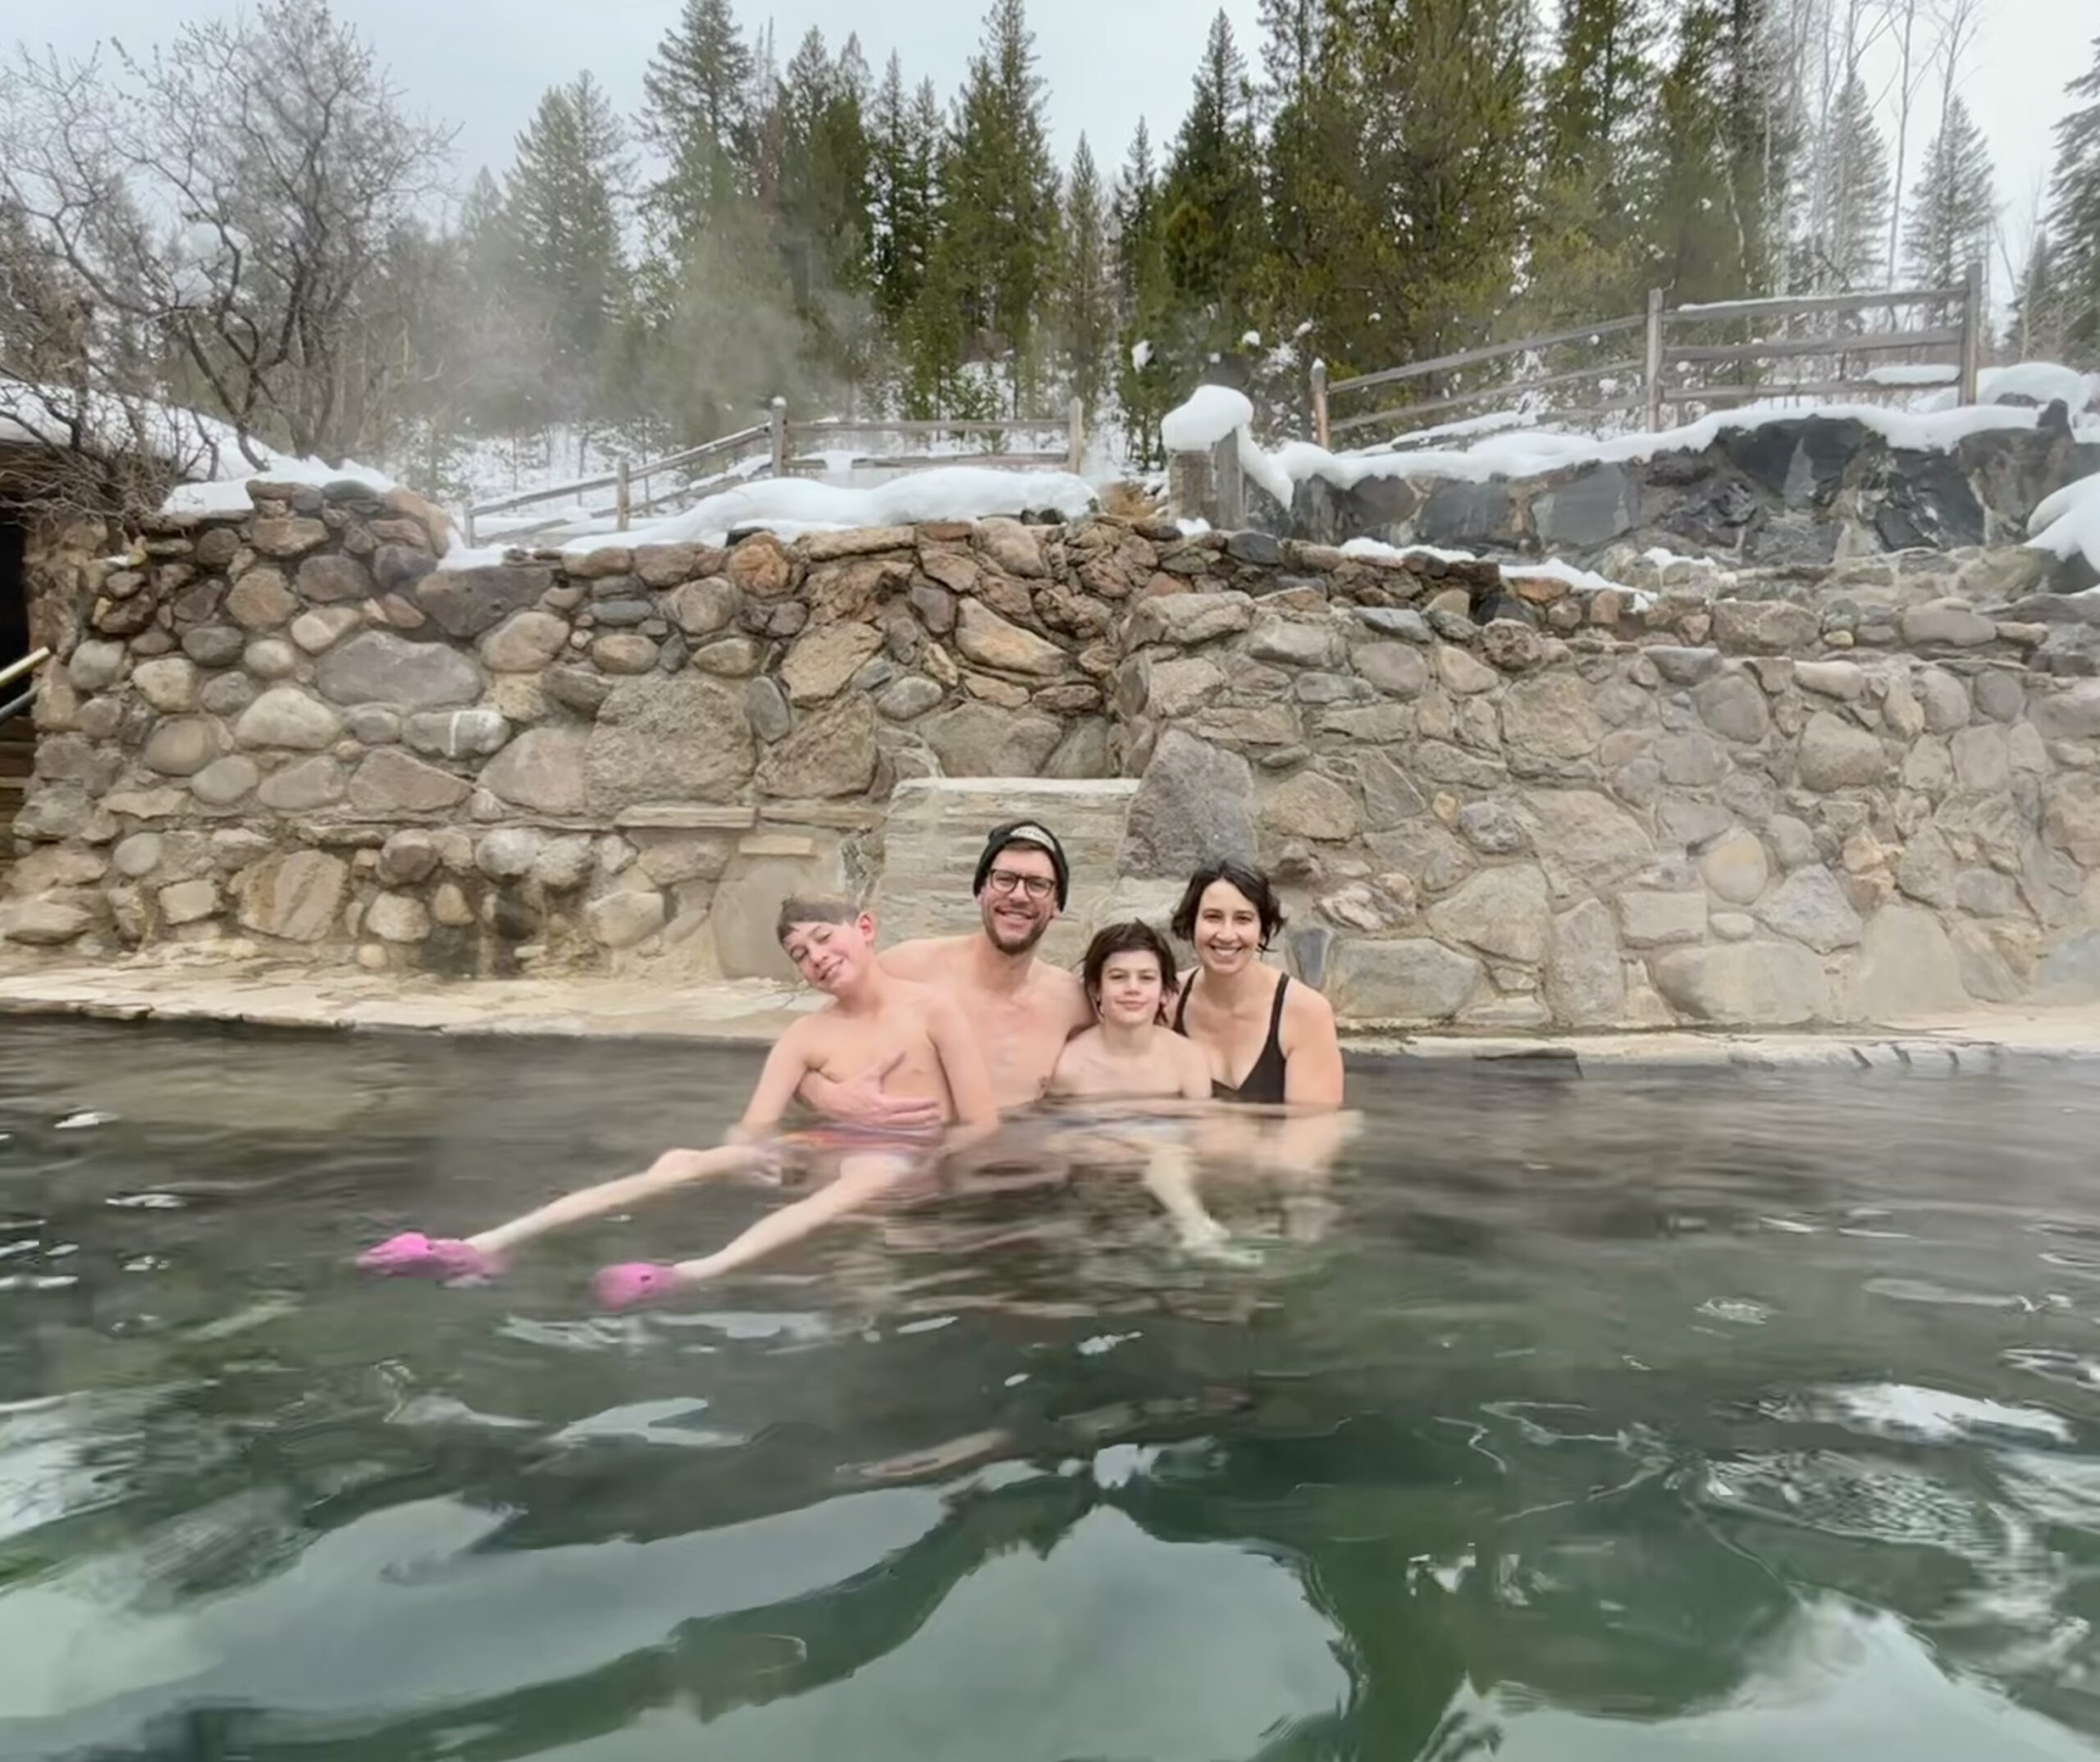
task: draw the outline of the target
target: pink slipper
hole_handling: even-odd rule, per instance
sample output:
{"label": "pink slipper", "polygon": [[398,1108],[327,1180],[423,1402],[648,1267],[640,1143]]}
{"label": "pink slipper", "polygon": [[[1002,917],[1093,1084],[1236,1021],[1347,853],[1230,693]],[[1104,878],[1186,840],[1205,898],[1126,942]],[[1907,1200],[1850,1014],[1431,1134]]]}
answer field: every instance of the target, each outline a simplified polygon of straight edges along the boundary
{"label": "pink slipper", "polygon": [[600,1303],[607,1309],[622,1311],[675,1291],[680,1283],[673,1267],[643,1262],[628,1262],[609,1267],[600,1271],[594,1280],[594,1290]]}
{"label": "pink slipper", "polygon": [[461,1239],[431,1239],[419,1232],[403,1232],[358,1255],[356,1264],[360,1269],[391,1276],[418,1276],[445,1279],[492,1276],[500,1269],[499,1259]]}

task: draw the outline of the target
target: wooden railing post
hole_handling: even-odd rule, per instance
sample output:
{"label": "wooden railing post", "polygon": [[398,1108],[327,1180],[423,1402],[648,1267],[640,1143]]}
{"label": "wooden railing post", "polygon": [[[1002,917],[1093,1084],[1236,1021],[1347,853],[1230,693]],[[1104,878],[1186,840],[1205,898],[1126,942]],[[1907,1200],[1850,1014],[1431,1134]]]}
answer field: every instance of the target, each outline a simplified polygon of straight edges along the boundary
{"label": "wooden railing post", "polygon": [[1317,444],[1324,450],[1330,448],[1331,435],[1328,400],[1328,369],[1323,358],[1312,363],[1311,372],[1311,387],[1314,433]]}
{"label": "wooden railing post", "polygon": [[630,463],[626,456],[622,456],[616,463],[615,506],[617,529],[624,532],[629,528],[632,509]]}
{"label": "wooden railing post", "polygon": [[1239,454],[1239,432],[1235,430],[1217,442],[1210,451],[1210,519],[1216,529],[1223,532],[1239,532],[1246,527],[1244,474]]}
{"label": "wooden railing post", "polygon": [[1981,262],[1971,261],[1965,271],[1961,345],[1959,403],[1969,407],[1978,403],[1984,343],[1984,272]]}
{"label": "wooden railing post", "polygon": [[1068,409],[1067,433],[1067,470],[1074,475],[1079,475],[1084,463],[1085,444],[1084,409],[1083,400],[1076,395],[1071,399]]}
{"label": "wooden railing post", "polygon": [[769,416],[770,439],[771,472],[775,477],[786,476],[788,450],[788,438],[787,418],[787,404],[784,398],[776,396],[771,402]]}
{"label": "wooden railing post", "polygon": [[1661,423],[1664,354],[1664,292],[1659,288],[1649,290],[1645,331],[1644,376],[1645,425],[1648,432],[1659,432]]}

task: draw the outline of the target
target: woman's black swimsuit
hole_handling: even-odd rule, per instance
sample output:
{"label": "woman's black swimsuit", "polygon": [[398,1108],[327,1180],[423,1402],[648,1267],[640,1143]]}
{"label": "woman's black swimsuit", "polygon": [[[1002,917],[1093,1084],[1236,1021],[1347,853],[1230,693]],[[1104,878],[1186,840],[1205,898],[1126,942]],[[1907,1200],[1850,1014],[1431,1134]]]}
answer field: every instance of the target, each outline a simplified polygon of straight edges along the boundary
{"label": "woman's black swimsuit", "polygon": [[[1215,1100],[1249,1104],[1281,1105],[1285,1102],[1286,1060],[1281,1042],[1281,1025],[1289,978],[1282,977],[1276,986],[1267,1038],[1257,1059],[1238,1088],[1213,1078],[1212,1096]],[[1185,1016],[1189,997],[1194,988],[1194,980],[1184,989],[1178,1002],[1173,1024],[1176,1031],[1188,1038]]]}

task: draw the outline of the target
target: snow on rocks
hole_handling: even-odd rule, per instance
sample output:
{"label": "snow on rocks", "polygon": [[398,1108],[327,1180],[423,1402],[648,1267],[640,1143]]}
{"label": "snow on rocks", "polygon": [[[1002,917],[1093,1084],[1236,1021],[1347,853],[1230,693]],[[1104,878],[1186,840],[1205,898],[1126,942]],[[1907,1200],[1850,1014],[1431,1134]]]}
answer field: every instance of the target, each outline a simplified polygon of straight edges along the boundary
{"label": "snow on rocks", "polygon": [[2100,571],[2100,473],[2071,482],[2041,502],[2034,509],[2029,523],[2034,536],[2028,541],[2028,548],[2047,551],[2065,562],[2080,552],[2095,571]]}
{"label": "snow on rocks", "polygon": [[916,472],[873,488],[848,488],[802,479],[768,479],[706,498],[670,519],[623,532],[600,533],[575,539],[563,548],[572,555],[597,549],[673,544],[720,545],[729,532],[764,528],[788,540],[810,532],[892,527],[928,522],[967,521],[1043,513],[1074,520],[1093,509],[1093,490],[1082,479],[1064,472],[1024,472],[959,466]]}

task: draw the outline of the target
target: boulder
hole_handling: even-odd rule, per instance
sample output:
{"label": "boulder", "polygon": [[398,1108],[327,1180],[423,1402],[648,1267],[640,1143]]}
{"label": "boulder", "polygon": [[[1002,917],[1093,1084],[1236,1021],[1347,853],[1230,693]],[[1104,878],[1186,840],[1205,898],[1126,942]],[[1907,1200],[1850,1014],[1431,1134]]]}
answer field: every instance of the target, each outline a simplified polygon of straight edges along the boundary
{"label": "boulder", "polygon": [[1356,673],[1381,692],[1404,699],[1417,698],[1428,684],[1428,669],[1418,649],[1401,642],[1378,642],[1364,645],[1355,650],[1350,658]]}
{"label": "boulder", "polygon": [[1752,746],[1762,741],[1770,730],[1771,720],[1764,692],[1747,673],[1730,673],[1710,680],[1696,689],[1693,698],[1700,716],[1708,728],[1729,741]]}
{"label": "boulder", "polygon": [[255,933],[283,940],[311,943],[321,942],[337,929],[351,879],[347,864],[323,851],[300,850],[269,856],[236,877],[237,915],[240,926]]}
{"label": "boulder", "polygon": [[1704,892],[1677,892],[1636,889],[1618,894],[1616,902],[1624,945],[1630,949],[1645,950],[1704,941],[1708,929],[1708,904]]}
{"label": "boulder", "polygon": [[806,719],[785,739],[771,746],[757,768],[757,785],[763,794],[780,797],[819,799],[864,794],[873,786],[877,756],[876,718],[868,697],[853,692]]}
{"label": "boulder", "polygon": [[1001,571],[1008,575],[1031,579],[1044,577],[1048,572],[1037,533],[1016,519],[993,517],[978,523],[974,533],[977,546]]}
{"label": "boulder", "polygon": [[1545,877],[1539,869],[1527,865],[1491,869],[1480,873],[1428,911],[1427,924],[1439,937],[1463,943],[1502,959],[1532,965],[1545,960],[1552,927]]}
{"label": "boulder", "polygon": [[190,789],[198,800],[210,807],[229,807],[241,801],[256,787],[262,774],[254,761],[244,754],[234,754],[218,759],[196,774],[190,780]]}
{"label": "boulder", "polygon": [[1856,663],[1841,661],[1798,661],[1793,670],[1793,682],[1804,692],[1844,701],[1857,701],[1865,692],[1866,675]]}
{"label": "boulder", "polygon": [[351,778],[349,788],[349,803],[358,814],[380,818],[399,813],[437,813],[456,806],[472,792],[466,779],[422,762],[396,747],[379,748],[366,756]]}
{"label": "boulder", "polygon": [[1355,797],[1347,787],[1331,778],[1308,769],[1262,792],[1259,816],[1264,829],[1281,838],[1303,838],[1326,842],[1344,842],[1354,838],[1362,829],[1363,816]]}
{"label": "boulder", "polygon": [[175,927],[204,921],[216,914],[221,904],[218,883],[211,878],[200,878],[163,887],[156,896],[162,915],[167,924]]}
{"label": "boulder", "polygon": [[2056,776],[2045,785],[2043,797],[2043,833],[2048,844],[2066,852],[2084,868],[2100,867],[2100,774],[2081,773]]}
{"label": "boulder", "polygon": [[459,570],[439,568],[415,583],[412,596],[415,606],[445,635],[460,641],[480,637],[515,613],[537,605],[542,596],[556,585],[555,570],[545,564],[500,564]]}
{"label": "boulder", "polygon": [[479,649],[484,663],[494,672],[518,673],[537,673],[559,655],[567,646],[570,628],[562,619],[546,611],[527,609],[514,613],[483,637]]}
{"label": "boulder", "polygon": [[598,635],[591,645],[590,653],[593,664],[604,673],[633,678],[655,670],[660,656],[657,641],[646,635],[631,631],[616,631]]}
{"label": "boulder", "polygon": [[1138,879],[1184,878],[1208,860],[1226,857],[1250,864],[1258,860],[1253,772],[1244,759],[1171,728],[1160,737],[1130,806],[1118,872]]}
{"label": "boulder", "polygon": [[1623,1013],[1625,999],[1624,970],[1609,912],[1600,901],[1589,900],[1554,919],[1544,983],[1545,1000],[1555,1020],[1569,1026],[1596,1026],[1617,1022]]}
{"label": "boulder", "polygon": [[1406,774],[1384,752],[1366,752],[1357,763],[1363,802],[1365,826],[1374,832],[1390,829],[1423,814],[1427,810],[1425,798]]}
{"label": "boulder", "polygon": [[161,721],[148,737],[141,757],[148,768],[164,776],[192,777],[225,751],[225,736],[219,724],[205,718],[180,717]]}
{"label": "boulder", "polygon": [[[742,691],[694,673],[619,682],[608,696],[588,737],[582,769],[589,810],[602,816],[650,801],[724,801],[733,800],[752,774],[757,750]],[[874,719],[864,698],[856,698],[870,724]]]}
{"label": "boulder", "polygon": [[1738,829],[1715,840],[1699,857],[1701,874],[1707,886],[1722,900],[1738,906],[1751,906],[1763,893],[1769,880],[1770,867],[1763,842],[1755,833]]}
{"label": "boulder", "polygon": [[938,760],[944,776],[954,778],[1039,775],[1063,737],[1062,724],[1050,717],[1029,711],[1010,712],[982,702],[966,702],[920,720],[915,728]]}
{"label": "boulder", "polygon": [[806,705],[822,703],[838,695],[863,664],[880,650],[883,638],[873,627],[856,623],[819,626],[807,632],[795,641],[781,664],[778,678],[790,703]]}
{"label": "boulder", "polygon": [[297,669],[300,654],[293,644],[277,637],[262,637],[248,644],[243,655],[243,664],[248,672],[263,681],[275,681],[290,678]]}
{"label": "boulder", "polygon": [[262,780],[257,792],[260,804],[277,811],[304,812],[330,806],[343,799],[346,788],[346,774],[341,764],[331,755],[319,754],[277,769]]}
{"label": "boulder", "polygon": [[1759,907],[1755,915],[1768,929],[1825,954],[1860,943],[1864,929],[1860,915],[1829,870],[1819,863],[1796,870]]}
{"label": "boulder", "polygon": [[1448,692],[1462,696],[1474,695],[1491,691],[1500,682],[1499,674],[1468,650],[1449,644],[1438,646],[1433,655],[1439,681]]}
{"label": "boulder", "polygon": [[58,899],[20,898],[0,902],[0,939],[31,947],[59,947],[75,940],[94,925],[93,914],[78,903]]}
{"label": "boulder", "polygon": [[340,705],[385,702],[411,710],[472,703],[482,693],[480,671],[470,657],[445,645],[412,642],[387,631],[368,630],[334,648],[321,658],[317,666],[317,683],[322,694]]}
{"label": "boulder", "polygon": [[1988,644],[1996,638],[1996,628],[1993,621],[1980,615],[1967,601],[1958,599],[1944,599],[1905,609],[1901,617],[1901,628],[1905,644],[1914,648],[1941,647],[1970,648]]}
{"label": "boulder", "polygon": [[1792,943],[1752,942],[1677,949],[1657,959],[1653,968],[1656,988],[1671,1005],[1693,1020],[1727,1025],[1779,1027],[1829,1020],[1833,1013],[1831,988],[1820,957]]}
{"label": "boulder", "polygon": [[178,715],[195,707],[197,685],[196,669],[186,657],[171,655],[139,662],[133,672],[133,683],[141,697],[158,713]]}
{"label": "boulder", "polygon": [[678,628],[690,637],[710,636],[728,627],[737,614],[739,598],[737,590],[728,580],[719,577],[682,584],[664,599],[664,609]]}
{"label": "boulder", "polygon": [[362,925],[365,932],[383,942],[404,945],[424,942],[432,932],[432,920],[423,903],[412,897],[396,893],[383,893],[373,900],[367,909]]}
{"label": "boulder", "polygon": [[1932,1019],[1967,1007],[1970,999],[1962,980],[1962,964],[1946,931],[1932,912],[1914,906],[1892,904],[1879,911],[1867,928],[1847,1014],[1853,1019],[1884,1025],[1906,1019]]}
{"label": "boulder", "polygon": [[1559,760],[1575,760],[1594,754],[1604,735],[1590,689],[1573,673],[1558,672],[1518,681],[1509,686],[1501,705],[1503,737],[1513,760],[1524,755]]}
{"label": "boulder", "polygon": [[273,568],[263,566],[248,570],[236,580],[223,604],[224,616],[244,630],[253,632],[276,628],[293,619],[302,608],[287,587],[281,572]]}
{"label": "boulder", "polygon": [[510,736],[509,723],[499,711],[486,705],[462,710],[420,711],[407,718],[403,733],[406,744],[417,751],[454,760],[485,757],[500,751]]}
{"label": "boulder", "polygon": [[1832,792],[1884,782],[1889,770],[1889,758],[1879,737],[1829,711],[1819,711],[1811,717],[1801,737],[1797,754],[1798,775],[1802,787],[1819,792]]}
{"label": "boulder", "polygon": [[[311,556],[300,563],[294,578],[298,600],[308,605],[354,605],[373,596],[373,580],[363,565],[353,557],[333,552]],[[418,558],[415,567],[428,568],[428,559]]]}
{"label": "boulder", "polygon": [[1329,994],[1339,1012],[1356,1021],[1386,1021],[1413,1025],[1445,1021],[1463,1007],[1481,981],[1484,969],[1478,960],[1428,939],[1418,938],[1391,941],[1348,940],[1334,951],[1328,966]]}
{"label": "boulder", "polygon": [[1249,630],[1253,621],[1253,601],[1246,594],[1238,592],[1162,595],[1139,601],[1132,612],[1126,636],[1126,646],[1132,649],[1157,642],[1185,648]]}
{"label": "boulder", "polygon": [[336,710],[296,687],[280,685],[264,692],[241,715],[235,727],[235,736],[244,747],[320,751],[331,746],[343,733],[343,719]]}
{"label": "boulder", "polygon": [[1966,726],[1972,719],[1972,706],[1966,684],[1960,678],[1940,668],[1927,668],[1917,678],[1915,687],[1924,712],[1926,728],[1933,734],[1947,734]]}
{"label": "boulder", "polygon": [[585,766],[589,736],[583,730],[563,727],[543,727],[527,731],[509,744],[479,774],[480,785],[509,805],[533,812],[557,817],[583,815],[587,806]]}
{"label": "boulder", "polygon": [[1821,626],[1818,614],[1809,608],[1780,600],[1748,601],[1723,599],[1713,605],[1714,635],[1722,648],[1736,653],[1779,655],[1814,647],[1819,639]]}
{"label": "boulder", "polygon": [[1547,791],[1533,792],[1523,799],[1519,811],[1531,831],[1533,850],[1544,865],[1556,896],[1566,901],[1583,894],[1608,893],[1641,869],[1654,856],[1654,843],[1648,833],[1630,814],[1604,796],[1585,790]]}

